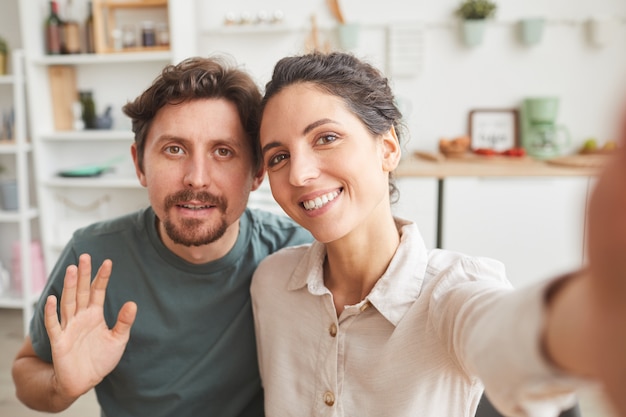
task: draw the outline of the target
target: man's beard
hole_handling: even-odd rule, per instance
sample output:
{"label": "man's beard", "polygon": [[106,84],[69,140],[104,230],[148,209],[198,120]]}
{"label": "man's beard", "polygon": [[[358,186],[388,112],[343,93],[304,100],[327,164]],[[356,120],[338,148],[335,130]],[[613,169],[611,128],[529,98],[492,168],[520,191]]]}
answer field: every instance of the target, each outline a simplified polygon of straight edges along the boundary
{"label": "man's beard", "polygon": [[174,223],[168,215],[162,220],[164,228],[168,236],[174,243],[186,246],[200,246],[209,244],[221,238],[226,232],[228,225],[224,217],[227,206],[226,202],[223,198],[215,196],[206,192],[200,192],[196,193],[191,190],[184,190],[173,195],[167,197],[165,203],[165,212],[168,213],[171,208],[175,206],[191,200],[195,201],[202,205],[213,206],[223,215],[217,220],[220,223],[212,227],[207,226],[203,227],[204,221],[197,219],[186,219],[181,221],[178,225]]}

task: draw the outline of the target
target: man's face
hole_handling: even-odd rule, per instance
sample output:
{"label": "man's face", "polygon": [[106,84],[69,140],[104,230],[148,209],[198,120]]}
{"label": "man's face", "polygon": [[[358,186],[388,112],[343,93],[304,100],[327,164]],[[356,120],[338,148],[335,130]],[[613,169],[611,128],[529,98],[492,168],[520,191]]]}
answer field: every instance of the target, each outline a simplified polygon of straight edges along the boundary
{"label": "man's face", "polygon": [[253,172],[252,154],[245,133],[234,104],[224,99],[199,99],[175,105],[167,105],[160,109],[153,121],[146,139],[142,171],[138,166],[135,145],[132,150],[138,177],[142,185],[147,187],[151,205],[160,221],[161,238],[168,247],[177,245],[190,246],[200,246],[215,242],[234,228],[231,234],[238,232],[237,222],[247,204],[249,193],[260,185],[263,177],[262,173]]}

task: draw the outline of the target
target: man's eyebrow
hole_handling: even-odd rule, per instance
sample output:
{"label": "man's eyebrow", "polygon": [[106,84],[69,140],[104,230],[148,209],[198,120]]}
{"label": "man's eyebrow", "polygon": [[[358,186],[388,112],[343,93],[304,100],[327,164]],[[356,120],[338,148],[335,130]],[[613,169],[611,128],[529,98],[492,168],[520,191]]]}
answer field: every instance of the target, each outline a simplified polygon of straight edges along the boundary
{"label": "man's eyebrow", "polygon": [[[303,135],[307,134],[312,130],[319,126],[329,123],[337,123],[333,120],[328,118],[324,118],[311,123],[303,129]],[[273,141],[263,146],[262,151],[263,155],[270,150],[281,145],[279,141]]]}

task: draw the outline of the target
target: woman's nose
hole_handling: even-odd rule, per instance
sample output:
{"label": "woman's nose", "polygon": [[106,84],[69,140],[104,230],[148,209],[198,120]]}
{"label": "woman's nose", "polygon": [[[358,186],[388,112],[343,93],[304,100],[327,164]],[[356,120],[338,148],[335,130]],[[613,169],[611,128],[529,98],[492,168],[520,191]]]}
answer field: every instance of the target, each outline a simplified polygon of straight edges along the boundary
{"label": "woman's nose", "polygon": [[310,180],[316,178],[319,174],[319,170],[316,158],[312,155],[299,154],[295,155],[292,153],[290,157],[289,173],[290,177],[290,183],[295,186],[305,185]]}

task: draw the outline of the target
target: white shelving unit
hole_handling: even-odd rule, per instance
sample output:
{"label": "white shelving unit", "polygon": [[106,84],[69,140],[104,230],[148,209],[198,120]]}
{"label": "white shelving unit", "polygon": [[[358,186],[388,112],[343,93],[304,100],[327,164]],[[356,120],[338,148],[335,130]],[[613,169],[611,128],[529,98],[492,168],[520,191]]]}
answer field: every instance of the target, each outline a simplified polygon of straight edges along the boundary
{"label": "white shelving unit", "polygon": [[11,90],[12,100],[15,115],[14,140],[9,143],[0,142],[0,154],[5,161],[13,159],[14,175],[17,180],[18,196],[18,209],[14,211],[0,211],[0,242],[2,246],[2,260],[5,267],[13,274],[11,258],[13,241],[19,241],[20,259],[19,267],[21,271],[21,289],[15,288],[15,279],[11,279],[12,287],[0,295],[0,307],[22,309],[25,335],[33,312],[33,306],[39,295],[33,288],[32,277],[33,270],[32,251],[31,243],[33,239],[33,233],[37,227],[35,221],[38,217],[38,211],[30,200],[31,191],[32,153],[32,147],[27,138],[26,105],[26,91],[24,65],[24,56],[22,50],[14,50],[12,54],[12,75],[0,76],[0,95],[4,95],[6,90]]}
{"label": "white shelving unit", "polygon": [[[171,56],[168,52],[137,52],[129,53],[46,57],[42,56],[33,57],[29,63],[29,81],[33,84],[32,93],[39,98],[32,97],[33,135],[37,168],[37,190],[41,207],[46,207],[41,216],[41,232],[47,272],[51,270],[62,249],[76,229],[95,222],[133,211],[148,204],[147,194],[136,177],[130,153],[133,135],[130,129],[130,122],[121,112],[122,106],[143,91],[164,65],[170,62]],[[92,90],[96,101],[97,112],[101,114],[106,104],[113,107],[114,125],[112,130],[55,131],[52,115],[51,96],[47,68],[54,65],[68,65],[76,68],[78,90]],[[111,170],[94,177],[67,178],[59,175],[61,171],[86,165],[99,165],[121,158],[122,162],[116,163]]]}
{"label": "white shelving unit", "polygon": [[[25,63],[28,86],[28,101],[36,174],[37,199],[41,210],[39,223],[46,274],[50,272],[63,248],[77,228],[145,207],[148,203],[147,193],[139,183],[133,165],[130,150],[134,137],[131,131],[131,122],[122,112],[123,105],[137,96],[148,86],[165,65],[172,62],[172,52],[167,50],[138,50],[96,54],[45,55],[41,30],[31,30],[41,26],[48,13],[47,5],[38,0],[20,0],[20,12],[23,42],[27,51]],[[58,66],[69,67],[74,71],[77,91],[90,90],[93,94],[97,114],[101,115],[109,105],[112,109],[113,125],[111,130],[59,130],[55,128],[54,108],[49,69]],[[104,165],[113,160],[117,160],[112,169],[93,177],[68,178],[58,175],[63,171],[87,165]],[[132,7],[108,0],[107,7],[144,8],[144,3],[132,3]],[[74,0],[75,9],[86,11],[87,0]],[[160,9],[161,14],[141,15],[137,18],[164,18]],[[155,7],[163,10],[167,2],[157,1]]]}

